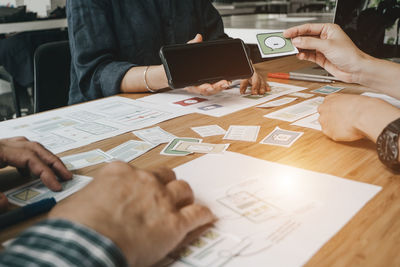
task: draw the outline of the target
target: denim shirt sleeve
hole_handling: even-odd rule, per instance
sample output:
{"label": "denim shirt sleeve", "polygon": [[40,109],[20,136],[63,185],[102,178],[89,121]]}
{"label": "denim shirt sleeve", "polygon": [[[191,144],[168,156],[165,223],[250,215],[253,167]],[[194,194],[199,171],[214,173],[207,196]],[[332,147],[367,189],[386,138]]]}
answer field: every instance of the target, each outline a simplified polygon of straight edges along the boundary
{"label": "denim shirt sleeve", "polygon": [[73,76],[76,80],[75,87],[70,90],[79,90],[81,95],[86,99],[72,100],[74,102],[79,102],[114,95],[120,93],[120,84],[127,71],[135,65],[129,62],[118,60],[116,54],[118,45],[113,26],[112,12],[108,12],[112,8],[109,0],[73,0],[67,2],[67,11],[69,35],[71,50],[71,60],[72,70],[75,72]]}

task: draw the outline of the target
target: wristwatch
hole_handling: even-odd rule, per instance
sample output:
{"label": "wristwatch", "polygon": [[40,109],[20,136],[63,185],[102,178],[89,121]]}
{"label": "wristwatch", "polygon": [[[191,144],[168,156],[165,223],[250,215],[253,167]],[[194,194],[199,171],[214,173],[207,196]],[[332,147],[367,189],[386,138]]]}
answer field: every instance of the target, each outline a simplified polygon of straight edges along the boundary
{"label": "wristwatch", "polygon": [[400,162],[398,161],[399,153],[399,149],[398,145],[400,130],[400,118],[387,125],[377,139],[376,146],[379,158],[383,164],[384,164],[395,172],[400,172]]}

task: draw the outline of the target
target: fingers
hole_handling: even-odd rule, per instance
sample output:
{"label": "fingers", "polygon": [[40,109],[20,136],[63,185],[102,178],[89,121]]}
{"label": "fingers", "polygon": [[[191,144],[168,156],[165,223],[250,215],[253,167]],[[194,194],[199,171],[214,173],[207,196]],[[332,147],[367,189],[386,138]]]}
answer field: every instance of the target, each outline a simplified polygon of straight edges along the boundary
{"label": "fingers", "polygon": [[0,213],[6,211],[8,207],[8,201],[6,197],[3,193],[0,193]]}
{"label": "fingers", "polygon": [[68,180],[72,179],[72,173],[69,171],[67,169],[60,159],[41,145],[41,144],[34,142],[29,142],[28,145],[30,149],[36,153],[41,160],[51,168],[60,179],[64,180]]}
{"label": "fingers", "polygon": [[182,226],[186,232],[189,232],[194,230],[203,225],[214,222],[216,218],[208,208],[204,206],[197,204],[191,204],[193,205],[186,206],[180,210],[180,217],[182,225]]}
{"label": "fingers", "polygon": [[189,44],[195,43],[199,43],[203,41],[202,35],[200,34],[196,34],[195,38],[187,42]]}
{"label": "fingers", "polygon": [[218,82],[213,84],[206,83],[198,86],[190,86],[185,88],[187,92],[194,93],[200,94],[205,96],[217,94],[217,93],[221,92],[221,91],[229,88],[230,84],[229,82],[225,80],[222,80]]}
{"label": "fingers", "polygon": [[251,94],[254,95],[260,94],[259,93],[259,92],[261,85],[261,79],[256,72],[251,79],[252,86],[251,90]]}
{"label": "fingers", "polygon": [[317,50],[323,52],[327,50],[330,46],[330,41],[328,40],[323,40],[319,38],[315,37],[295,37],[292,41],[293,45],[300,49],[313,50]]}
{"label": "fingers", "polygon": [[45,185],[50,189],[54,191],[60,191],[62,188],[61,184],[58,181],[53,171],[45,164],[33,153],[32,152],[31,157],[30,156],[27,160],[27,166],[30,170],[32,174],[40,178]]}
{"label": "fingers", "polygon": [[319,24],[315,23],[317,24],[306,24],[290,28],[286,30],[285,30],[283,34],[285,38],[293,38],[299,36],[305,35],[309,36],[312,35],[319,36],[322,32],[324,28],[327,24]]}
{"label": "fingers", "polygon": [[194,195],[192,190],[188,183],[182,180],[176,180],[171,182],[166,185],[167,190],[170,194],[172,198],[173,203],[175,204],[177,208],[183,207],[187,205],[193,204],[194,200]]}
{"label": "fingers", "polygon": [[167,184],[175,180],[176,180],[176,176],[174,172],[171,169],[162,167],[152,171],[151,172],[157,179],[160,183],[165,184]]}
{"label": "fingers", "polygon": [[240,94],[245,94],[248,87],[250,83],[246,78],[245,80],[241,80],[240,85]]}

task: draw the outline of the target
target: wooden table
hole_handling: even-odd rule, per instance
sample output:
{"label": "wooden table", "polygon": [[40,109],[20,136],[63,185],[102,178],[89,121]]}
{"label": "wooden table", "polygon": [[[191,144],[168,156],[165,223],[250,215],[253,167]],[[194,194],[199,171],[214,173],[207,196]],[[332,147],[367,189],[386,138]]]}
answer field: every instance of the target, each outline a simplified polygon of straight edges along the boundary
{"label": "wooden table", "polygon": [[[228,150],[263,159],[319,172],[326,173],[362,182],[378,185],[383,187],[382,191],[365,206],[362,210],[310,259],[306,266],[400,266],[400,176],[396,176],[384,167],[379,161],[375,150],[375,146],[372,142],[365,140],[349,143],[337,143],[329,139],[320,132],[311,129],[292,126],[286,122],[264,118],[263,115],[280,108],[264,110],[252,107],[220,118],[216,118],[198,114],[193,114],[160,123],[159,126],[177,136],[199,137],[189,127],[211,124],[217,124],[226,129],[232,124],[255,125],[261,125],[258,141],[254,143],[242,142],[232,142]],[[159,154],[164,146],[160,146],[130,163],[141,168],[152,168],[158,166],[166,166],[173,168],[200,156],[192,155],[184,157],[167,157]],[[267,146],[257,143],[277,126],[286,129],[305,132],[303,136],[290,148]],[[299,69],[310,64],[298,61],[294,56],[265,62],[256,66],[261,73],[272,72],[279,72]],[[90,150],[97,148],[107,150],[127,140],[134,138],[131,132],[60,154],[62,156]],[[17,225],[0,233],[0,242],[13,237],[22,230],[42,218],[37,219]],[[11,168],[2,171],[2,180],[9,181],[19,175]],[[311,90],[319,87],[324,84],[298,81],[289,81],[289,83],[307,87]],[[77,173],[91,176],[95,176],[100,166],[94,166],[77,171]],[[359,86],[346,84],[346,92],[356,93],[366,89]],[[217,143],[224,143],[220,136],[204,138],[204,142]],[[146,94],[131,94],[125,97],[138,98]],[[4,183],[2,188],[0,182],[0,190],[5,190]],[[336,196],[340,199],[340,191]],[[275,80],[280,82],[284,80]]]}

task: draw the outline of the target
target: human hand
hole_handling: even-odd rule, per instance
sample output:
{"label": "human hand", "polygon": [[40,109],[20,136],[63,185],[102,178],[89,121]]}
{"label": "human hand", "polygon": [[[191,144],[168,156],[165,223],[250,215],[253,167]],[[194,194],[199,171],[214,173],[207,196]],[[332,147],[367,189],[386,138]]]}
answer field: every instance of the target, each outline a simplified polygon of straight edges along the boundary
{"label": "human hand", "polygon": [[288,29],[283,33],[286,38],[292,38],[292,41],[295,46],[301,50],[297,57],[302,60],[307,60],[315,63],[319,65],[336,77],[345,82],[356,83],[360,83],[360,77],[363,65],[363,61],[371,58],[355,46],[355,45],[339,26],[335,24],[303,24],[305,25],[298,26]]}
{"label": "human hand", "polygon": [[85,225],[111,239],[122,250],[131,266],[150,266],[163,258],[176,247],[188,233],[203,225],[213,222],[215,219],[209,208],[193,203],[194,199],[193,193],[189,185],[181,180],[177,180],[173,171],[165,168],[150,172],[134,168],[128,164],[120,162],[115,162],[106,165],[89,185],[65,201],[57,205],[48,216],[55,218],[62,218]]}
{"label": "human hand", "polygon": [[251,94],[254,95],[264,95],[266,91],[270,91],[271,90],[268,84],[260,74],[259,75],[253,66],[253,68],[254,72],[251,78],[241,80],[240,85],[240,92],[241,94],[245,94],[247,89],[250,84],[251,86]]}
{"label": "human hand", "polygon": [[382,100],[359,95],[341,94],[334,94],[326,97],[323,103],[319,106],[318,111],[320,114],[319,120],[324,134],[336,141],[354,141],[366,137],[375,142],[379,135],[388,124],[398,118],[400,118],[400,110],[386,102]]}
{"label": "human hand", "polygon": [[67,169],[60,159],[38,143],[30,141],[24,137],[14,137],[16,138],[0,139],[0,168],[3,168],[7,166],[14,166],[24,175],[29,175],[31,172],[34,176],[38,176],[48,188],[54,191],[59,191],[63,188],[57,179],[57,177],[63,180],[68,180],[72,179],[72,173],[67,170]]}
{"label": "human hand", "polygon": [[355,105],[361,96],[355,95],[332,94],[325,97],[324,102],[319,106],[318,111],[320,115],[319,120],[322,128],[322,132],[326,135],[332,139],[336,141],[352,141],[360,139],[364,137],[363,133],[359,131],[356,127],[357,120],[360,115],[358,110],[355,109]]}

